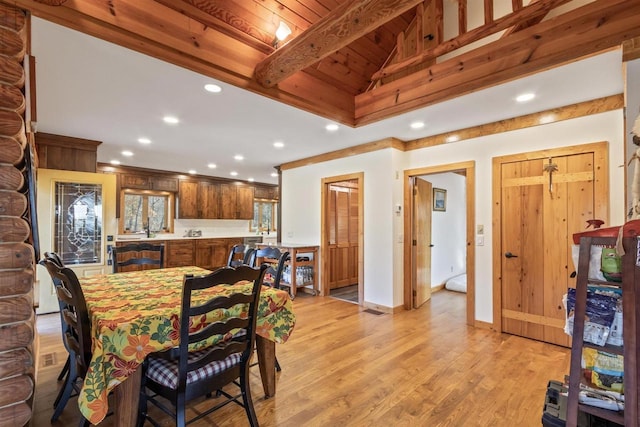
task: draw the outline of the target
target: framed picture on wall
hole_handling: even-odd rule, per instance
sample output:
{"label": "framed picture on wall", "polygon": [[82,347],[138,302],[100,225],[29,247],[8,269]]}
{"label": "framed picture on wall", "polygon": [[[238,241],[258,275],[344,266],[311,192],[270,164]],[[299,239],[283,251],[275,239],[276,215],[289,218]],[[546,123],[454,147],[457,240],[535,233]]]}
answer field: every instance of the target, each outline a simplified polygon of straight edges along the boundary
{"label": "framed picture on wall", "polygon": [[446,189],[433,188],[433,211],[446,211]]}

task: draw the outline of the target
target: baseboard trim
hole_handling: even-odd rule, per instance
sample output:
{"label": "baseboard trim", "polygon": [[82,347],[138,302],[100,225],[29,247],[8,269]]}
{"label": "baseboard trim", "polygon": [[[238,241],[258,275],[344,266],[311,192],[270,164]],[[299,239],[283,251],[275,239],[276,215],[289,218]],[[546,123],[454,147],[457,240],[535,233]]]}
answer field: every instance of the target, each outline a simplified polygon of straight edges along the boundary
{"label": "baseboard trim", "polygon": [[431,288],[431,292],[434,293],[443,290],[445,287],[445,283],[438,285]]}
{"label": "baseboard trim", "polygon": [[474,322],[474,327],[482,329],[486,329],[490,330],[494,329],[492,323],[476,320]]}
{"label": "baseboard trim", "polygon": [[373,303],[367,302],[366,301],[362,303],[362,307],[365,309],[370,309],[390,314],[394,314],[400,311],[404,310],[403,306],[393,307],[389,307]]}

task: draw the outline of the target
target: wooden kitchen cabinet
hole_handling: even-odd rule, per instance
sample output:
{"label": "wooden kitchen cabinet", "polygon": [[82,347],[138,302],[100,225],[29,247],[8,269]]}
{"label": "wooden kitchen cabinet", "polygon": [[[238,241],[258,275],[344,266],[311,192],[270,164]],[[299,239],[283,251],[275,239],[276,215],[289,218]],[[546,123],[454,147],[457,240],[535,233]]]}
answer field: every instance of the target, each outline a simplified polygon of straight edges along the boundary
{"label": "wooden kitchen cabinet", "polygon": [[168,240],[165,248],[165,258],[166,256],[165,266],[170,267],[191,266],[196,264],[195,261],[194,244],[195,242],[192,238],[187,240]]}
{"label": "wooden kitchen cabinet", "polygon": [[210,182],[202,181],[198,183],[198,202],[200,209],[199,218],[206,219],[215,219],[219,218],[219,185]]}
{"label": "wooden kitchen cabinet", "polygon": [[235,184],[220,184],[220,219],[253,219],[253,210],[254,188],[250,186],[239,185]]}
{"label": "wooden kitchen cabinet", "polygon": [[179,185],[178,200],[178,218],[183,219],[194,219],[198,218],[198,183],[190,181],[180,181]]}
{"label": "wooden kitchen cabinet", "polygon": [[157,176],[134,174],[120,174],[120,184],[121,188],[136,189],[151,190],[175,192],[178,191],[178,181],[176,178]]}
{"label": "wooden kitchen cabinet", "polygon": [[220,218],[219,211],[220,194],[219,193],[219,185],[208,181],[180,181],[178,199],[178,218],[185,219],[216,219]]}
{"label": "wooden kitchen cabinet", "polygon": [[197,266],[211,270],[224,266],[227,264],[228,257],[230,250],[233,245],[242,243],[242,239],[228,238],[217,238],[213,239],[195,239],[196,255],[196,264]]}

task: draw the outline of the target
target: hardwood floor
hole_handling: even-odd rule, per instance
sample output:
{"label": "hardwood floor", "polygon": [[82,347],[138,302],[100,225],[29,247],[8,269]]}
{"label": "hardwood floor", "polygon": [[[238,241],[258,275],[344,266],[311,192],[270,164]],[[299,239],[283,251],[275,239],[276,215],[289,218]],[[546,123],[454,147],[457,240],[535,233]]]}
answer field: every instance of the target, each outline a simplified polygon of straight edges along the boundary
{"label": "hardwood floor", "polygon": [[[287,343],[277,346],[278,359],[283,369],[277,376],[277,396],[264,400],[258,368],[252,370],[252,396],[261,426],[473,426],[540,426],[546,385],[549,379],[562,379],[569,367],[569,349],[513,336],[470,327],[465,324],[465,295],[444,290],[434,294],[431,301],[417,311],[377,315],[362,310],[359,306],[332,298],[299,294],[294,303],[297,316],[296,329]],[[54,353],[56,364],[39,369],[33,426],[48,426],[59,382],[55,380],[67,356],[60,342],[59,318],[57,314],[41,316],[38,320],[42,356]],[[236,405],[228,405],[193,426],[247,426],[244,410]],[[79,413],[74,397],[55,426],[77,425]],[[114,425],[108,418],[99,425],[108,427]],[[166,418],[161,425],[173,425]]]}

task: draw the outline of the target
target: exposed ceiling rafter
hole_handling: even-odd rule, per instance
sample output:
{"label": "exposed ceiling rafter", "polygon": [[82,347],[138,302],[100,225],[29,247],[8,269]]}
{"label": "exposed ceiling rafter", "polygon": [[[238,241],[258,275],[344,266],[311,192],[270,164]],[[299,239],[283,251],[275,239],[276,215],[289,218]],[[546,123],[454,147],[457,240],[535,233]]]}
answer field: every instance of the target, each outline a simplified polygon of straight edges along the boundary
{"label": "exposed ceiling rafter", "polygon": [[322,19],[291,41],[260,62],[255,69],[255,79],[265,87],[273,87],[291,75],[308,67],[374,30],[389,21],[421,3],[424,0],[352,0],[344,3],[334,9]]}
{"label": "exposed ceiling rafter", "polygon": [[437,57],[451,52],[459,48],[511,27],[512,28],[522,23],[540,17],[541,20],[549,11],[558,6],[571,0],[540,0],[490,22],[463,33],[451,39],[432,48],[419,53],[414,56],[390,65],[386,66],[374,74],[371,79],[376,80],[392,75],[401,71],[408,67],[437,58]]}

